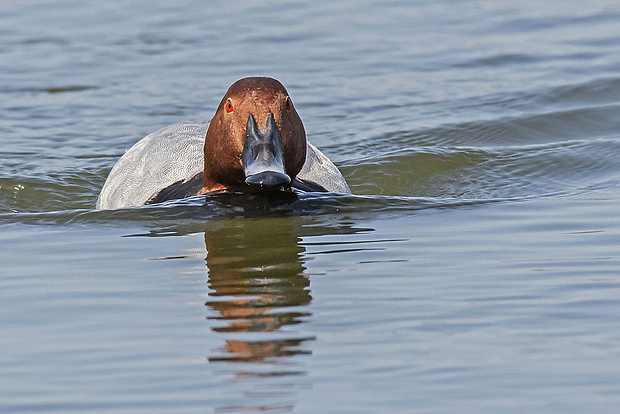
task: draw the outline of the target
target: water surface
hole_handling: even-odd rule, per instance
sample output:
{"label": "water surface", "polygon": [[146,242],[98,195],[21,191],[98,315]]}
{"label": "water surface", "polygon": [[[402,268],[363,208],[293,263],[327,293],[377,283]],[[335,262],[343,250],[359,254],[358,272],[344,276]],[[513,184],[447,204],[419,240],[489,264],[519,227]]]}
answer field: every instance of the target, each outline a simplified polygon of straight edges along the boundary
{"label": "water surface", "polygon": [[[0,5],[0,304],[0,411],[21,413],[318,412],[614,412],[620,404],[619,274],[620,132],[620,8],[614,1],[502,2],[272,2],[267,6],[241,2],[207,5],[200,2],[71,2],[27,1]],[[241,76],[270,75],[285,83],[305,124],[308,137],[342,169],[354,195],[292,194],[266,197],[229,194],[119,211],[94,211],[97,195],[115,161],[139,138],[173,122],[209,120],[227,87]]]}

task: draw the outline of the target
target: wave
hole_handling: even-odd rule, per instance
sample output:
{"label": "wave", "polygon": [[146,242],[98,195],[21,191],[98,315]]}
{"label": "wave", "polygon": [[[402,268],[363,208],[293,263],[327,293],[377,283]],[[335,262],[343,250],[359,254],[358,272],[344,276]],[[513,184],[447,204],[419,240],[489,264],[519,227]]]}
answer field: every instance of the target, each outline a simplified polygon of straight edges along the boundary
{"label": "wave", "polygon": [[[342,169],[354,192],[361,194],[397,195],[431,197],[462,197],[478,199],[533,196],[557,192],[565,192],[620,179],[620,118],[616,116],[620,109],[618,104],[595,105],[510,117],[503,116],[492,120],[472,121],[412,131],[390,133],[371,138],[347,149],[348,154],[360,154],[346,162]],[[556,91],[557,97],[567,92]]]}
{"label": "wave", "polygon": [[234,217],[331,213],[340,212],[354,213],[396,211],[414,212],[429,208],[440,208],[572,193],[594,188],[617,186],[620,181],[620,103],[620,78],[611,77],[591,80],[581,84],[569,84],[532,91],[494,93],[473,98],[449,100],[439,103],[443,110],[466,111],[459,114],[463,121],[388,131],[356,140],[343,139],[326,148],[326,153],[333,153],[354,194],[349,196],[317,194],[295,194],[295,200],[269,202],[254,200],[243,201],[234,196],[182,200],[169,205],[151,206],[114,212],[101,212],[93,210],[100,189],[120,150],[106,147],[100,151],[89,141],[80,144],[89,151],[66,152],[66,146],[52,147],[45,154],[26,143],[26,137],[5,149],[0,158],[0,222],[22,222],[139,221],[175,218],[206,219],[213,217]]}

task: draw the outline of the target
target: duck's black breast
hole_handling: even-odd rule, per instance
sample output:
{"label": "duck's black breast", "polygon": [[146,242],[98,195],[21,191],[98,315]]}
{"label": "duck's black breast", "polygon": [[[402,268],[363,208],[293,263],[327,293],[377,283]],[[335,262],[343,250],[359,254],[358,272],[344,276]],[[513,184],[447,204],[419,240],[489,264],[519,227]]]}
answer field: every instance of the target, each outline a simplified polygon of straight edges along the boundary
{"label": "duck's black breast", "polygon": [[203,172],[197,174],[189,180],[183,181],[178,181],[169,186],[162,189],[145,203],[146,205],[159,203],[170,200],[181,199],[192,196],[197,195],[203,186]]}

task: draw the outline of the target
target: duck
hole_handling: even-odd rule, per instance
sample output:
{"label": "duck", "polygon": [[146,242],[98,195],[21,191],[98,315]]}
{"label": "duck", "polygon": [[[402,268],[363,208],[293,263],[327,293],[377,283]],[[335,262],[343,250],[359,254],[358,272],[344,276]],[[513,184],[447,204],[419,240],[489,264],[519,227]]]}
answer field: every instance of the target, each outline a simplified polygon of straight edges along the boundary
{"label": "duck", "polygon": [[278,80],[268,77],[247,77],[234,82],[223,96],[211,120],[204,123],[183,122],[168,126],[146,136],[137,142],[123,154],[110,171],[97,200],[96,209],[115,209],[133,207],[224,191],[269,192],[294,189],[304,192],[330,192],[340,194],[350,194],[350,189],[344,177],[331,160],[307,140],[304,125],[286,89]]}

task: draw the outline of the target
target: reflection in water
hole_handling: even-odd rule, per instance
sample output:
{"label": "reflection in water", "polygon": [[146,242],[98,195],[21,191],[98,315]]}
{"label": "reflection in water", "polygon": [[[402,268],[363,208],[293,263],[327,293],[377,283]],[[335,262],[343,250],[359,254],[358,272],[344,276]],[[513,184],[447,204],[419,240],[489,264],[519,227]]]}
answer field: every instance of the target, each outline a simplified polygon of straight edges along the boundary
{"label": "reflection in water", "polygon": [[[290,401],[283,403],[281,399],[291,399],[296,384],[268,383],[264,382],[284,377],[288,378],[306,374],[298,361],[292,357],[312,353],[303,346],[314,337],[284,335],[282,327],[301,323],[311,315],[304,307],[312,301],[309,289],[309,281],[304,274],[303,258],[304,248],[300,246],[300,239],[295,236],[294,220],[289,218],[225,221],[222,228],[206,231],[207,264],[209,275],[210,297],[206,304],[212,311],[208,319],[222,321],[212,330],[225,336],[225,346],[217,350],[217,354],[209,357],[210,362],[234,363],[234,381],[255,381],[260,378],[260,392],[244,390],[243,405],[223,407],[219,411],[290,411],[294,407]],[[264,399],[269,399],[270,403],[266,405]]]}

